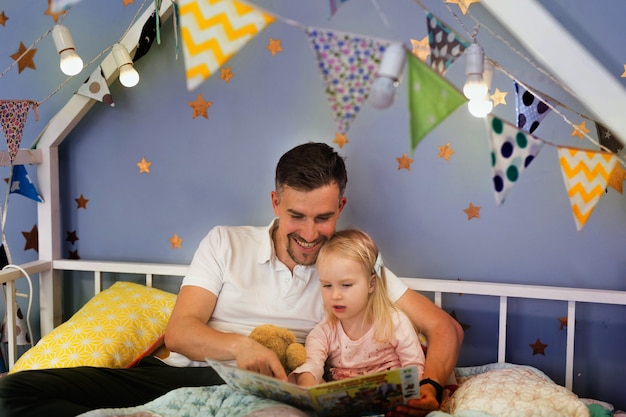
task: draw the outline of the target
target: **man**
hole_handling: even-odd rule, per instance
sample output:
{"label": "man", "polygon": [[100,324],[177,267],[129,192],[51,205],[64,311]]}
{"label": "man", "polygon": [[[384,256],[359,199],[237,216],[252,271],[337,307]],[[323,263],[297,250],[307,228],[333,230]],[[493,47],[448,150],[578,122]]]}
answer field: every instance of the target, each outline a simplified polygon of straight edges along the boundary
{"label": "man", "polygon": [[[332,234],[347,200],[344,195],[347,179],[344,161],[330,146],[322,143],[307,143],[294,148],[282,156],[276,168],[276,189],[270,194],[276,218],[268,227],[217,227],[211,230],[199,246],[183,282],[165,334],[165,344],[172,353],[164,362],[154,358],[145,358],[133,369],[77,368],[20,372],[0,379],[0,415],[25,417],[42,415],[73,416],[95,408],[127,407],[142,404],[179,387],[223,384],[211,368],[203,367],[205,358],[230,361],[240,367],[286,380],[286,375],[276,355],[247,336],[256,325],[269,323],[289,328],[301,340],[324,315],[315,265],[318,251]],[[389,271],[388,276],[389,296],[396,300],[429,341],[420,399],[397,409],[395,414],[422,416],[438,408],[441,397],[440,386],[445,382],[455,366],[463,335],[458,323],[426,298],[409,289]]]}

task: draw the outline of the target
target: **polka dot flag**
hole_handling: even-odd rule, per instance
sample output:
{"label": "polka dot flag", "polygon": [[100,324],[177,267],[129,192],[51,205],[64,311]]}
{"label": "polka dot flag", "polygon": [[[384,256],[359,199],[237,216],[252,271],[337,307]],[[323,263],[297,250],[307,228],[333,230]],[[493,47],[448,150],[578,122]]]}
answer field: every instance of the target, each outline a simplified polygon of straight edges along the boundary
{"label": "polka dot flag", "polygon": [[516,82],[514,83],[516,95],[517,127],[527,132],[532,133],[536,130],[542,120],[549,112],[550,108],[545,101],[537,97]]}
{"label": "polka dot flag", "polygon": [[542,149],[543,141],[537,139],[531,135],[509,124],[494,116],[490,115],[487,118],[489,125],[492,169],[493,173],[493,182],[495,193],[495,198],[498,205],[502,204],[508,195],[513,186],[518,181],[521,174],[530,164]]}
{"label": "polka dot flag", "polygon": [[431,13],[427,13],[428,38],[431,53],[430,56],[430,65],[432,69],[440,75],[444,75],[449,67],[464,51],[469,46],[469,42],[465,40],[444,24]]}

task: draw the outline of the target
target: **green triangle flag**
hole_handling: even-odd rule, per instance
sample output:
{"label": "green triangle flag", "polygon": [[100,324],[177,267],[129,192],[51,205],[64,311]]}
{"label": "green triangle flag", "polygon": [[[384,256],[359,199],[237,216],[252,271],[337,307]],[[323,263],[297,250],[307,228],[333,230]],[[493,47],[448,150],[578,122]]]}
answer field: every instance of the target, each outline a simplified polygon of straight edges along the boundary
{"label": "green triangle flag", "polygon": [[411,146],[412,152],[425,136],[460,106],[466,102],[464,95],[444,78],[440,76],[411,53],[407,53],[409,76],[408,90],[410,113]]}

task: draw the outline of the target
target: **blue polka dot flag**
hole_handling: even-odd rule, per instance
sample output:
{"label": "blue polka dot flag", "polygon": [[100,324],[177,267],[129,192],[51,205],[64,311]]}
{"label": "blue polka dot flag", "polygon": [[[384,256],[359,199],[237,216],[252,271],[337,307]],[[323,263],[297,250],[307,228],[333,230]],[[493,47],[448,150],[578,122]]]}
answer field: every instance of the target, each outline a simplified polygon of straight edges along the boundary
{"label": "blue polka dot flag", "polygon": [[493,182],[495,193],[495,198],[498,205],[502,204],[508,195],[513,186],[518,181],[521,174],[530,164],[538,154],[542,148],[544,142],[490,114],[487,118],[490,135],[491,161],[493,176]]}
{"label": "blue polka dot flag", "polygon": [[463,54],[465,49],[469,46],[469,42],[464,39],[443,23],[436,17],[428,11],[427,16],[428,35],[430,51],[430,65],[432,69],[440,75],[445,75],[446,71],[457,58]]}
{"label": "blue polka dot flag", "polygon": [[550,111],[549,102],[541,99],[516,82],[514,84],[516,96],[517,127],[527,132],[532,133],[536,130],[541,122]]}

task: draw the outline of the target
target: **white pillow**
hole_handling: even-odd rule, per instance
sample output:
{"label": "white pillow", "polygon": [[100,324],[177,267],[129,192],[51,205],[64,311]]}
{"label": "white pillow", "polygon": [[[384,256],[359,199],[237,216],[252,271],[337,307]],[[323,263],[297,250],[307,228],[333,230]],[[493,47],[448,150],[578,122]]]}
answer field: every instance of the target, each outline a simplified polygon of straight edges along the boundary
{"label": "white pillow", "polygon": [[563,387],[558,385],[540,371],[529,366],[513,365],[502,367],[496,367],[477,374],[466,379],[461,377],[462,382],[442,410],[453,415],[467,411],[477,411],[499,417],[590,417],[589,409],[575,394]]}

